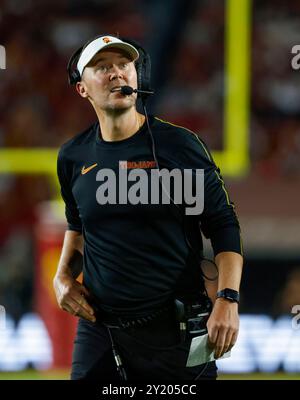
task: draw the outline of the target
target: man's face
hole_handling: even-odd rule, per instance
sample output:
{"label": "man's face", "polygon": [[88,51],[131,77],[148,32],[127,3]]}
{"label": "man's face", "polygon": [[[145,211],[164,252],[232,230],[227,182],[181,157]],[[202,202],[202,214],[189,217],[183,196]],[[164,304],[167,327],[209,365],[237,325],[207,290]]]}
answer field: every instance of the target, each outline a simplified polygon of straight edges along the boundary
{"label": "man's face", "polygon": [[134,64],[126,53],[119,49],[109,48],[111,49],[105,49],[96,54],[90,62],[84,69],[81,82],[77,83],[77,90],[81,96],[89,99],[96,108],[109,112],[125,110],[135,105],[137,95],[133,94],[129,96],[125,96],[118,92],[112,92],[112,89],[127,85],[137,89],[137,74]]}

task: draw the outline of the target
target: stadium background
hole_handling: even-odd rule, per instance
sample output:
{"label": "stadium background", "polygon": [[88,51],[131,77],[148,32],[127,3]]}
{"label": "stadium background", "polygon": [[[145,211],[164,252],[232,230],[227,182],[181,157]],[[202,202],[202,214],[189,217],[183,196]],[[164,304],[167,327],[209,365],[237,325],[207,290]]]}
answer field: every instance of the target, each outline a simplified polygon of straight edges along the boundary
{"label": "stadium background", "polygon": [[[6,49],[6,68],[0,70],[0,303],[6,309],[6,322],[0,315],[0,379],[68,379],[66,363],[70,354],[69,344],[76,320],[57,309],[52,289],[52,279],[56,266],[64,226],[62,206],[58,199],[55,171],[57,149],[65,141],[94,121],[92,109],[67,85],[66,64],[71,52],[89,38],[102,32],[115,33],[134,38],[146,47],[152,58],[152,81],[156,94],[149,103],[149,110],[162,118],[187,127],[199,133],[213,151],[216,161],[220,166],[239,214],[244,238],[245,264],[241,293],[241,332],[231,359],[219,362],[221,378],[274,379],[300,379],[300,329],[290,309],[300,303],[300,218],[299,208],[300,148],[300,71],[291,68],[291,48],[300,43],[300,4],[292,0],[129,0],[125,1],[97,0],[0,0],[0,44]],[[212,252],[207,245],[207,255]]]}

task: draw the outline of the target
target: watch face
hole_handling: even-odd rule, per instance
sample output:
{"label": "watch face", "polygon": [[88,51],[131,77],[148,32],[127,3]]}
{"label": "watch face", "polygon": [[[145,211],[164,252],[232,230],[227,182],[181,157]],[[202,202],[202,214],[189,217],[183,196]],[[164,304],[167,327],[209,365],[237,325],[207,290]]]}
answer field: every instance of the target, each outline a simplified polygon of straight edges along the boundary
{"label": "watch face", "polygon": [[233,302],[239,302],[239,292],[232,289],[225,288],[225,289],[220,291],[217,293],[217,297],[222,297],[229,300]]}
{"label": "watch face", "polygon": [[232,298],[233,296],[231,292],[227,289],[225,289],[225,294],[226,298]]}

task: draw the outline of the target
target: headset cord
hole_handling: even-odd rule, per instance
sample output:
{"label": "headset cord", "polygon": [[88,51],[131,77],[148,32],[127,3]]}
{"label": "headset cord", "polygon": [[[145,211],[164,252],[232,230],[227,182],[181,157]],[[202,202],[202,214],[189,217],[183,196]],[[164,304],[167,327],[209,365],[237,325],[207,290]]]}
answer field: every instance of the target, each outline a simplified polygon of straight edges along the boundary
{"label": "headset cord", "polygon": [[[146,120],[148,131],[151,139],[153,156],[156,164],[159,177],[159,181],[161,184],[162,188],[167,196],[174,206],[178,209],[181,216],[181,222],[183,226],[183,230],[186,243],[189,248],[194,256],[197,262],[200,266],[202,276],[209,281],[215,281],[218,277],[218,270],[216,265],[214,261],[204,258],[200,257],[191,244],[188,238],[186,231],[185,216],[181,208],[176,204],[174,200],[168,192],[163,183],[162,178],[160,174],[160,169],[156,153],[154,137],[150,125],[148,115],[145,103],[142,99],[142,105]],[[202,269],[201,264],[203,260],[211,262],[214,266],[217,272],[216,277],[212,278],[206,276]]]}
{"label": "headset cord", "polygon": [[127,381],[127,375],[120,356],[118,353],[114,343],[114,341],[111,334],[110,329],[108,326],[107,329],[110,337],[112,348],[112,350],[118,372],[122,380]]}

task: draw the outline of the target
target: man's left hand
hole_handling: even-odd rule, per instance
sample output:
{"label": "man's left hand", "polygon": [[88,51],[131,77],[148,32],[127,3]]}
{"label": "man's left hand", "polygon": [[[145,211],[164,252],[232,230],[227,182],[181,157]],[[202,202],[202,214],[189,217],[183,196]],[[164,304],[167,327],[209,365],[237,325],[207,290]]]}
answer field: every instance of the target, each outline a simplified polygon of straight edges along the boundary
{"label": "man's left hand", "polygon": [[233,347],[237,339],[239,326],[238,304],[230,301],[223,298],[218,298],[215,302],[212,312],[209,318],[207,323],[208,335],[208,341],[209,347],[214,349],[214,354],[215,358],[219,358]]}

